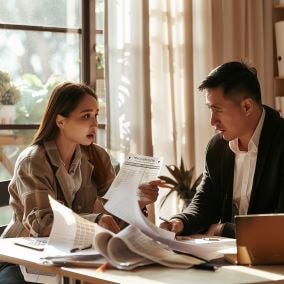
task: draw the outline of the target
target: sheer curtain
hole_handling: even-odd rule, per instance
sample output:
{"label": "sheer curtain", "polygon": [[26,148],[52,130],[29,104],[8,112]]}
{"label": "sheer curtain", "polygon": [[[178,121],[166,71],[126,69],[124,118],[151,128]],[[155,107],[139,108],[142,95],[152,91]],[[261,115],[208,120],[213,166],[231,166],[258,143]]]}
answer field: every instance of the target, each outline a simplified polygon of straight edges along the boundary
{"label": "sheer curtain", "polygon": [[[182,156],[185,163],[189,167],[195,166],[194,143],[194,121],[193,56],[192,11],[192,0],[164,1],[149,1],[149,11],[150,23],[149,27],[150,43],[150,57],[151,91],[152,109],[153,149],[155,154],[159,156],[164,156],[164,164],[174,164],[178,165]],[[161,212],[163,216],[168,217],[177,210],[174,195]],[[167,191],[163,190],[159,196],[163,196]],[[163,174],[168,174],[165,168]]]}
{"label": "sheer curtain", "polygon": [[105,38],[107,59],[106,64],[106,70],[108,117],[108,127],[107,131],[108,135],[107,147],[119,158],[123,160],[124,156],[130,152],[152,155],[151,126],[151,119],[149,97],[149,90],[147,86],[149,80],[145,80],[149,75],[145,73],[145,69],[149,60],[145,55],[145,38],[143,24],[143,15],[144,5],[142,0],[108,0],[107,3],[106,29],[107,33]]}
{"label": "sheer curtain", "polygon": [[[149,60],[148,11],[148,1],[138,0],[108,0],[106,3],[106,32],[105,36],[107,60],[106,61],[106,86],[108,111],[107,142],[107,146],[113,156],[121,163],[129,152],[147,155],[153,155],[152,139],[151,106],[149,83],[150,85]],[[150,220],[154,221],[154,206],[149,206],[149,216]]]}
{"label": "sheer curtain", "polygon": [[261,85],[263,102],[269,105],[273,106],[274,102],[272,93],[273,85],[273,36],[272,13],[273,0],[213,0],[211,5],[212,39],[212,62],[214,66],[218,65],[229,60],[239,60],[243,59],[255,66],[258,71],[258,75]]}
{"label": "sheer curtain", "polygon": [[[178,164],[182,155],[188,167],[195,166],[197,176],[204,170],[204,155],[207,143],[214,133],[210,123],[210,114],[205,104],[205,97],[197,91],[197,87],[210,71],[218,65],[231,60],[245,60],[257,68],[263,92],[263,102],[273,106],[273,73],[272,0],[150,0],[108,0],[107,35],[109,60],[107,65],[109,104],[108,148],[123,153],[134,152],[164,157],[165,164]],[[176,211],[175,201],[171,201],[163,213],[166,218]]]}

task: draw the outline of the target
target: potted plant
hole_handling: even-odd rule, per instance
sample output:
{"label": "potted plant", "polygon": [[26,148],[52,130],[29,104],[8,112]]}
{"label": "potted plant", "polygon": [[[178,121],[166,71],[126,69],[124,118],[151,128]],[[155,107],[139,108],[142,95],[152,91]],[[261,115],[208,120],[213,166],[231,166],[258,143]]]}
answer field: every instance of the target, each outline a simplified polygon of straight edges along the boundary
{"label": "potted plant", "polygon": [[[16,114],[16,109],[15,105],[20,99],[20,92],[12,82],[9,73],[0,71],[0,123],[3,124],[12,124],[15,122]],[[1,134],[12,134],[12,130],[3,130],[2,129]]]}
{"label": "potted plant", "polygon": [[178,197],[182,204],[180,211],[187,207],[196,193],[196,189],[200,182],[202,178],[202,173],[194,182],[193,180],[194,168],[187,169],[184,164],[182,157],[181,159],[179,167],[175,165],[165,165],[171,176],[172,177],[164,176],[159,176],[160,179],[165,182],[164,187],[171,189],[161,200],[160,206],[162,207],[169,196],[174,192],[176,192]]}
{"label": "potted plant", "polygon": [[14,105],[19,101],[20,97],[20,92],[16,87],[11,81],[11,79],[9,73],[0,71],[0,104],[3,105]]}

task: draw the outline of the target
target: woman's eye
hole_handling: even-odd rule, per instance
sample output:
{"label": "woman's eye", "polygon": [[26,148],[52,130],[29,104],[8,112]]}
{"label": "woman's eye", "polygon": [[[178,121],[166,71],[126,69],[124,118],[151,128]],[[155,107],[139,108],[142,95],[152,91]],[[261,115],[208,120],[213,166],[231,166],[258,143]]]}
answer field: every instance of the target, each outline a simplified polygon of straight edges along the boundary
{"label": "woman's eye", "polygon": [[90,114],[86,114],[82,117],[86,119],[90,118]]}
{"label": "woman's eye", "polygon": [[85,114],[84,116],[83,114],[83,119],[87,119],[85,120],[89,119],[87,120],[92,119],[97,120],[97,118],[98,114]]}

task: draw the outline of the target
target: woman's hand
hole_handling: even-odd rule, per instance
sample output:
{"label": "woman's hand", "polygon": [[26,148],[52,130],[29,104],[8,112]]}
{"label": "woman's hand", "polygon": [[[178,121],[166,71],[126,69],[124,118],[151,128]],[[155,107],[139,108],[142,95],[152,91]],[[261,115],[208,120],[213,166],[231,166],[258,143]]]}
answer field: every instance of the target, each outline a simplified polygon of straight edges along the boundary
{"label": "woman's hand", "polygon": [[98,222],[98,226],[99,225],[115,233],[118,233],[120,231],[120,227],[119,226],[113,217],[113,216],[106,214],[102,214]]}
{"label": "woman's hand", "polygon": [[138,187],[138,191],[139,201],[140,208],[144,208],[147,205],[153,203],[157,200],[159,190],[158,186],[162,185],[164,183],[160,180],[155,180],[148,183],[142,184]]}
{"label": "woman's hand", "polygon": [[160,223],[160,228],[162,228],[166,230],[174,232],[176,235],[180,235],[182,232],[184,228],[184,224],[183,223],[180,219],[176,218],[174,218],[168,221]]}

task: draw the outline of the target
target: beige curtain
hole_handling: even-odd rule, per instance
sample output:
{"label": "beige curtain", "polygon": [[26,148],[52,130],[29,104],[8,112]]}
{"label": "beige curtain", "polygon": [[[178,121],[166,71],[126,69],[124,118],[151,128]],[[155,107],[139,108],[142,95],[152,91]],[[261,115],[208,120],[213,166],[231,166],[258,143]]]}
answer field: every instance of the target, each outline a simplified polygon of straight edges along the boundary
{"label": "beige curtain", "polygon": [[207,142],[213,133],[209,124],[209,115],[204,104],[204,97],[197,92],[198,86],[212,68],[227,61],[236,60],[243,60],[250,63],[257,68],[262,88],[263,102],[269,105],[273,105],[273,97],[272,93],[273,83],[273,70],[272,1],[268,0],[199,0],[187,1],[155,0],[150,2],[150,43],[151,65],[151,91],[153,106],[153,131],[154,153],[163,154],[166,162],[177,163],[182,155],[188,164],[196,165],[200,173],[203,166],[203,155]]}
{"label": "beige curtain", "polygon": [[272,9],[273,1],[269,0],[240,0],[236,1],[232,0],[214,0],[212,3],[212,47],[214,51],[212,53],[213,65],[217,65],[225,61],[232,60],[239,60],[244,59],[256,67],[258,71],[259,79],[261,83],[263,98],[264,103],[271,105],[274,103],[272,92],[273,76],[273,38]]}

